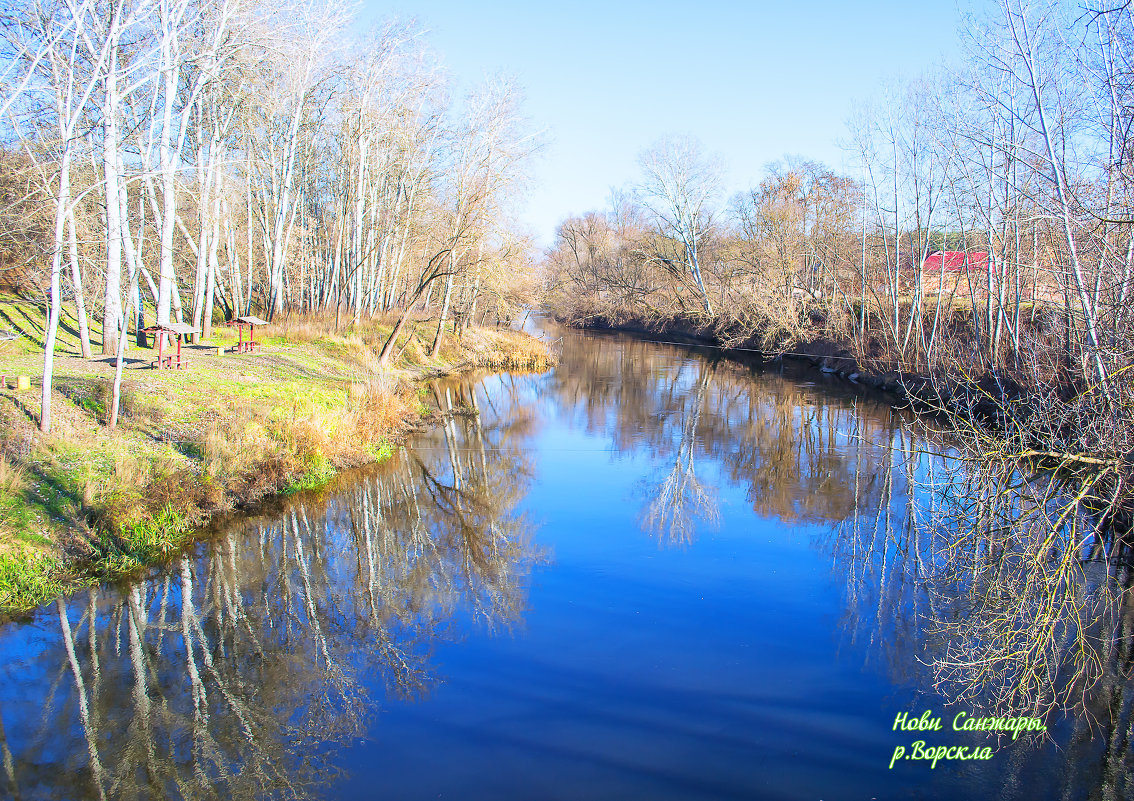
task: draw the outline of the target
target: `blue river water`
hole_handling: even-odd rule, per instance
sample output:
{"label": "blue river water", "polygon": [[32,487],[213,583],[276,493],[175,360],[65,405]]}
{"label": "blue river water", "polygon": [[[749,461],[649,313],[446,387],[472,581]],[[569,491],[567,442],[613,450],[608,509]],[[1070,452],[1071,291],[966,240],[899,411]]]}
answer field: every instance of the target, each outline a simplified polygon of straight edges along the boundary
{"label": "blue river water", "polygon": [[[760,370],[704,351],[613,336],[566,332],[559,366],[544,375],[477,375],[438,381],[429,390],[442,419],[383,465],[342,475],[328,487],[224,522],[198,550],[141,583],[83,591],[0,629],[0,796],[23,799],[213,798],[380,799],[1111,799],[1131,795],[1126,623],[1100,622],[1099,671],[1079,707],[1036,709],[1047,732],[1019,735],[953,731],[954,718],[1016,715],[975,691],[974,676],[1013,669],[1011,658],[997,664],[987,625],[975,623],[968,651],[990,659],[984,673],[958,659],[957,621],[984,614],[970,587],[933,581],[935,536],[928,524],[944,471],[936,442],[910,415],[821,376]],[[895,717],[929,711],[942,730],[895,731]],[[1059,664],[1040,666],[1058,683]],[[941,747],[941,760],[917,758]]]}

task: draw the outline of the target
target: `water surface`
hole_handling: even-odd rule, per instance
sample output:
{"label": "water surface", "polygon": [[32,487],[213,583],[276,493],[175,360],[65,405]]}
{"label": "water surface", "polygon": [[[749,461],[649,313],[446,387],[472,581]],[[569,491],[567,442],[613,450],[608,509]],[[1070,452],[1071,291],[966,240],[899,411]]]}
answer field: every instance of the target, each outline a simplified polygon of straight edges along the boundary
{"label": "water surface", "polygon": [[[980,714],[976,700],[955,704],[933,661],[950,648],[930,625],[950,599],[926,583],[931,559],[923,532],[941,467],[908,415],[823,377],[764,372],[694,349],[567,332],[560,366],[542,376],[474,376],[438,382],[429,389],[446,420],[381,466],[340,476],[329,488],[233,521],[169,571],[132,586],[79,593],[0,630],[0,792],[11,798],[646,799],[1121,798],[1129,795],[1129,726],[1123,622],[1106,630],[1112,648],[1100,657],[1122,662],[1077,711],[1044,713],[1051,737],[1003,738],[948,730],[958,711]],[[992,746],[987,761],[890,762],[896,746]],[[895,715],[928,710],[945,721],[942,732],[894,732]]]}

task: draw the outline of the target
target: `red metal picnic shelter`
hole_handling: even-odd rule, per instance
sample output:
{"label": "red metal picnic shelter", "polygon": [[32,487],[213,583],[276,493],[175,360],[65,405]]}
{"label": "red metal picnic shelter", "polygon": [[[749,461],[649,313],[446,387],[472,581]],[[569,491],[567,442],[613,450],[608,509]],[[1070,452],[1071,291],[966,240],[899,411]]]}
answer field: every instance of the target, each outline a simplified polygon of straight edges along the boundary
{"label": "red metal picnic shelter", "polygon": [[[228,321],[226,325],[238,327],[239,341],[231,347],[232,351],[238,353],[250,353],[260,349],[261,343],[254,340],[254,332],[257,325],[268,325],[267,321],[251,315],[234,318]],[[249,327],[249,337],[246,342],[243,337],[245,327]]]}
{"label": "red metal picnic shelter", "polygon": [[[188,358],[182,356],[181,351],[182,337],[196,333],[198,329],[188,324],[172,322],[170,323],[153,325],[143,329],[144,333],[153,334],[158,352],[158,359],[151,363],[155,369],[181,369],[188,366]],[[176,354],[164,354],[164,343],[166,334],[174,337],[176,341]]]}

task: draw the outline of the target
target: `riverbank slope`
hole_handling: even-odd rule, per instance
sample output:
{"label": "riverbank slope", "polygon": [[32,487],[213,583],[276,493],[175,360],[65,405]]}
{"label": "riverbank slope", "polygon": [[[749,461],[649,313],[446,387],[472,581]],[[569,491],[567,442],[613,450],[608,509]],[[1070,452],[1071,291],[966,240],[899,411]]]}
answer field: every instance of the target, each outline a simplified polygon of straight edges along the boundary
{"label": "riverbank slope", "polygon": [[[193,541],[195,529],[215,514],[250,505],[268,496],[320,486],[339,470],[386,458],[400,439],[426,416],[421,384],[427,377],[478,367],[511,370],[544,370],[554,359],[541,341],[522,333],[492,329],[468,329],[459,339],[449,334],[437,358],[428,357],[434,326],[415,328],[401,341],[398,365],[383,371],[375,356],[391,326],[375,321],[334,334],[334,319],[291,318],[265,330],[260,354],[234,354],[225,350],[236,337],[223,327],[209,343],[187,348],[191,366],[182,372],[149,370],[150,349],[129,349],[117,428],[108,425],[114,367],[113,358],[78,359],[75,336],[64,337],[57,348],[53,400],[53,432],[46,435],[37,430],[42,364],[38,306],[6,299],[2,309],[5,327],[20,334],[17,340],[0,343],[0,372],[7,378],[0,390],[0,615],[18,614],[76,586],[123,577],[170,558]],[[30,390],[15,389],[15,375],[31,376]]]}

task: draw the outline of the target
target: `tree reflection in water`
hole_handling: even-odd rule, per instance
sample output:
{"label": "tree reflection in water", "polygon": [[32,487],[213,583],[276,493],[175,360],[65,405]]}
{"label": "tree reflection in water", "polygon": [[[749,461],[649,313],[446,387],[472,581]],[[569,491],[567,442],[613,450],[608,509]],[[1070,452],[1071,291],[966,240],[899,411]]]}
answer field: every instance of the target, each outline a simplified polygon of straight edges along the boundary
{"label": "tree reflection in water", "polygon": [[[675,409],[676,427],[673,465],[660,481],[646,482],[645,491],[650,500],[643,511],[642,524],[645,529],[654,533],[660,543],[671,545],[685,545],[693,539],[697,520],[713,525],[720,519],[714,489],[696,476],[696,442],[707,390],[714,370],[712,364],[706,362],[699,365],[698,375],[691,392],[683,394],[680,403],[674,403],[674,388],[681,385],[680,381],[670,383],[666,409]],[[668,416],[664,411],[660,416],[664,420]]]}
{"label": "tree reflection in water", "polygon": [[617,338],[617,348],[604,343],[605,337],[583,338],[565,351],[551,380],[558,402],[589,431],[609,437],[617,455],[646,450],[659,467],[642,485],[642,526],[662,544],[686,545],[696,537],[698,523],[711,526],[719,519],[716,480],[744,487],[753,512],[791,524],[843,520],[854,513],[856,501],[852,477],[866,459],[868,471],[884,454],[888,432],[901,425],[901,415],[871,402],[860,408],[849,400],[771,373],[761,374],[709,351],[696,358],[675,358],[674,351],[640,340]]}
{"label": "tree reflection in water", "polygon": [[1101,531],[1088,504],[1084,483],[1041,471],[1022,476],[1017,464],[979,459],[962,449],[949,451],[944,441],[926,451],[933,433],[896,429],[869,482],[855,476],[856,510],[822,542],[834,555],[838,572],[847,575],[848,616],[854,629],[882,636],[896,663],[909,663],[908,654],[919,653],[937,689],[948,698],[1005,714],[1040,714],[1056,707],[1078,706],[1088,712],[1090,689],[1106,679],[1116,646],[1126,647],[1121,624],[1129,598],[1129,559],[1119,540]]}
{"label": "tree reflection in water", "polygon": [[[350,475],[319,497],[308,496],[221,533],[201,557],[183,559],[164,575],[119,591],[95,589],[45,610],[19,637],[0,639],[4,681],[0,696],[0,789],[14,798],[304,798],[317,795],[337,779],[336,749],[371,729],[381,698],[419,698],[439,683],[430,666],[436,646],[472,631],[505,631],[522,623],[533,566],[545,558],[529,539],[532,528],[518,510],[535,473],[533,447],[544,408],[609,443],[617,460],[647,455],[647,473],[637,481],[639,521],[659,545],[695,548],[712,525],[736,513],[720,499],[741,496],[757,515],[805,533],[844,590],[839,634],[894,684],[961,701],[966,712],[1041,713],[1057,732],[1063,796],[1130,797],[1134,622],[1128,549],[1096,531],[1093,512],[1106,487],[1055,480],[1048,472],[964,458],[973,455],[889,406],[721,359],[625,338],[574,336],[556,372],[538,379],[495,377],[488,392],[475,379],[438,381],[429,388],[442,423],[377,470]],[[1030,741],[998,757],[996,781],[1026,780],[1051,749]]]}
{"label": "tree reflection in water", "polygon": [[716,481],[742,487],[755,513],[790,524],[809,523],[818,549],[831,558],[832,572],[846,581],[842,630],[896,681],[934,690],[974,714],[1035,715],[1072,728],[1062,771],[1066,791],[1089,786],[1102,797],[1134,796],[1131,735],[1134,730],[1134,698],[1129,691],[1134,661],[1134,610],[1129,546],[1099,530],[1097,509],[1107,500],[1107,485],[1093,478],[1061,477],[1008,460],[990,461],[934,432],[932,426],[884,406],[750,370],[705,351],[690,359],[646,342],[595,337],[566,349],[554,379],[558,399],[589,431],[610,437],[616,453],[649,452],[658,466],[653,477],[641,482],[643,527],[663,545],[687,545],[718,517]]}
{"label": "tree reflection in water", "polygon": [[[526,603],[529,573],[541,556],[530,540],[530,528],[515,508],[531,477],[523,442],[532,432],[506,410],[489,426],[477,415],[448,415],[442,430],[445,447],[400,450],[389,463],[367,473],[350,475],[320,497],[301,497],[280,512],[245,521],[221,534],[200,558],[182,558],[162,577],[120,590],[92,590],[41,614],[21,653],[6,653],[0,712],[3,795],[18,798],[309,798],[336,779],[335,748],[365,733],[375,712],[366,687],[383,686],[390,696],[415,697],[427,693],[437,680],[428,664],[435,644],[468,631],[467,618],[480,628],[510,627],[519,621]],[[440,395],[476,404],[468,383],[439,386]]]}
{"label": "tree reflection in water", "polygon": [[[1134,793],[1131,733],[1134,723],[1130,685],[1134,663],[1134,617],[1131,606],[1131,567],[1129,546],[1098,522],[1099,487],[1091,477],[1058,475],[1010,460],[990,460],[919,426],[918,436],[905,427],[894,430],[884,460],[871,469],[881,480],[854,480],[856,512],[820,541],[834,556],[835,572],[847,578],[845,629],[854,637],[869,636],[895,679],[931,686],[970,715],[1036,716],[1053,728],[1063,725],[1060,778],[1065,797],[1076,797],[1086,787],[1091,798],[1124,798]],[[1016,775],[1028,769],[1021,750],[1010,763]]]}

